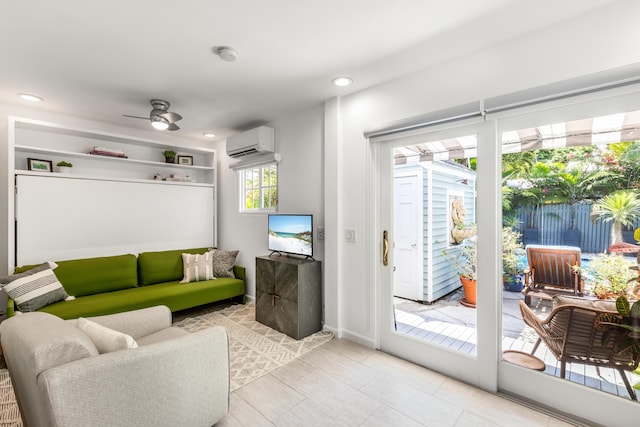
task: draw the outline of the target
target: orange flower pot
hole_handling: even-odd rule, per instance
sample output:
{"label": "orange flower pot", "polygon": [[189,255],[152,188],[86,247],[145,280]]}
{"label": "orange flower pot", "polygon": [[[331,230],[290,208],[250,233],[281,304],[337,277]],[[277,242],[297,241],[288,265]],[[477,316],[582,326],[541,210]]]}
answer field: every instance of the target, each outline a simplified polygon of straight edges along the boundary
{"label": "orange flower pot", "polygon": [[476,303],[476,292],[477,284],[476,280],[472,280],[462,276],[460,276],[460,280],[463,286],[465,297],[466,306],[467,305],[475,307]]}

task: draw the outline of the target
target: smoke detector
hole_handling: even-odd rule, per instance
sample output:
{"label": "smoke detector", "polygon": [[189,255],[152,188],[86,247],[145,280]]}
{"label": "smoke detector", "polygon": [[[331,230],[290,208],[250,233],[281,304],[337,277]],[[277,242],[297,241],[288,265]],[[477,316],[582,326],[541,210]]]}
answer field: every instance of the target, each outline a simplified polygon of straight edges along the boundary
{"label": "smoke detector", "polygon": [[214,52],[223,60],[229,62],[233,62],[237,59],[238,55],[237,51],[234,49],[230,47],[226,46],[220,46],[222,47],[218,47],[214,48]]}

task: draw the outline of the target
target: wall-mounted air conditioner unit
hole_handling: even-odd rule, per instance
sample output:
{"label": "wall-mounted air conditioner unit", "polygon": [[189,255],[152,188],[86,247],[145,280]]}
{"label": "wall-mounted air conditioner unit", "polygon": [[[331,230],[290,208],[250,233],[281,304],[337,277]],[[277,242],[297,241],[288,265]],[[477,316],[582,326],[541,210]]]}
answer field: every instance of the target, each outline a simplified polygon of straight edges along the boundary
{"label": "wall-mounted air conditioner unit", "polygon": [[275,133],[274,129],[266,126],[261,126],[230,137],[226,140],[226,147],[227,153],[230,157],[235,158],[241,157],[252,154],[261,153],[268,153],[274,151],[275,137]]}

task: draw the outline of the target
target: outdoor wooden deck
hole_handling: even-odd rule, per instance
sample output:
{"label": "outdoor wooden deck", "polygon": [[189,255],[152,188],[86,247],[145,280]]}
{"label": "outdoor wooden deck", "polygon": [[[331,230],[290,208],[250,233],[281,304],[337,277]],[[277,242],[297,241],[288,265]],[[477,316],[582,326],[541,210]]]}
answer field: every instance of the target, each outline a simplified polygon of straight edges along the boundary
{"label": "outdoor wooden deck", "polygon": [[[396,330],[401,333],[471,355],[476,355],[477,336],[475,327],[455,324],[440,320],[426,319],[417,314],[396,309]],[[593,366],[574,363],[568,363],[567,368],[567,380],[574,382],[628,399],[630,398],[619,373],[615,370],[608,368],[597,369]],[[502,344],[502,350],[517,350],[530,353],[535,343],[537,336],[532,330],[523,330],[523,336],[515,338],[503,337]],[[560,377],[560,364],[542,342],[535,354],[535,356],[543,360],[546,366],[544,373]],[[632,384],[639,379],[636,375],[628,374]]]}

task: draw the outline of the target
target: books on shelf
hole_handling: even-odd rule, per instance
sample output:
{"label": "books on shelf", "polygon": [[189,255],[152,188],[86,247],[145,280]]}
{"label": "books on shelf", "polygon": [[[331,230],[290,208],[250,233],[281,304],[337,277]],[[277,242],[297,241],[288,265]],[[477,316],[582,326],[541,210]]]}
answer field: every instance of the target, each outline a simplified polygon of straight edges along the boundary
{"label": "books on shelf", "polygon": [[96,146],[88,153],[94,155],[98,155],[112,157],[124,158],[128,158],[124,152],[120,150],[103,147]]}

